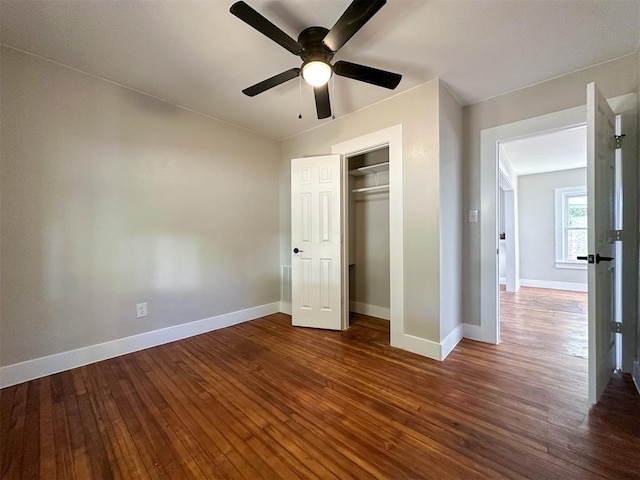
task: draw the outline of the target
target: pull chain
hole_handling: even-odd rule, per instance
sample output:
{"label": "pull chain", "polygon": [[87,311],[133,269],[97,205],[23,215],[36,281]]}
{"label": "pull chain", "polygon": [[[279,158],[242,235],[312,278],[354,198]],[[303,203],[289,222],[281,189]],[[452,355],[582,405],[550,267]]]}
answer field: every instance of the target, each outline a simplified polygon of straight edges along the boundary
{"label": "pull chain", "polygon": [[332,78],[332,95],[334,102],[334,108],[332,108],[332,120],[335,120],[335,102],[336,99],[335,94],[335,75],[333,75]]}
{"label": "pull chain", "polygon": [[302,77],[303,76],[299,75],[299,114],[298,118],[301,119],[302,119],[301,108],[301,101],[302,83]]}

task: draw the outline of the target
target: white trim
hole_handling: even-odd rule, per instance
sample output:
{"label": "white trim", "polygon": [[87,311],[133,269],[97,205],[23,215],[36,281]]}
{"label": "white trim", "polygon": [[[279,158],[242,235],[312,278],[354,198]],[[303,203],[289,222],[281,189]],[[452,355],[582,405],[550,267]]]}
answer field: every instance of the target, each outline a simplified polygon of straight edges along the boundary
{"label": "white trim", "polygon": [[582,292],[588,292],[587,283],[567,282],[550,281],[530,279],[521,279],[519,284],[523,287],[545,288],[547,289],[564,290]]}
{"label": "white trim", "polygon": [[404,334],[404,349],[411,352],[439,361],[443,361],[456,346],[463,337],[464,324],[459,324],[444,340],[439,343],[419,337],[408,334]]}
{"label": "white trim", "polygon": [[385,307],[353,301],[350,301],[350,311],[360,314],[366,315],[379,318],[386,320],[390,320],[390,309]]}
{"label": "white trim", "polygon": [[640,362],[635,360],[634,365],[632,377],[637,390],[640,395]]}
{"label": "white trim", "polygon": [[499,277],[499,284],[502,285],[506,285],[506,277]]}
{"label": "white trim", "polygon": [[[587,194],[587,189],[586,185],[577,185],[579,186],[560,187],[554,189],[554,214],[555,228],[554,232],[555,242],[555,264],[556,268],[582,268],[586,269],[587,263],[581,263],[575,259],[571,259],[565,258],[567,235],[567,220],[568,198],[573,197],[582,196],[586,198]],[[585,233],[588,229],[584,227]]]}
{"label": "white trim", "polygon": [[280,312],[288,315],[292,315],[292,304],[289,302],[280,301],[279,306],[280,304],[279,309]]}
{"label": "white trim", "polygon": [[76,349],[5,366],[0,368],[0,388],[6,387],[34,379],[68,370],[100,361],[171,342],[230,326],[279,312],[280,308],[280,302],[267,304],[204,319],[147,332],[111,341]]}
{"label": "white trim", "polygon": [[441,354],[441,344],[433,341],[407,334],[404,334],[403,345],[404,343],[404,350],[414,353],[436,360],[441,360],[440,356]]}
{"label": "white trim", "polygon": [[487,329],[483,329],[480,325],[463,324],[463,337],[471,340],[489,343],[493,343],[493,337],[486,337]]}
{"label": "white trim", "polygon": [[444,360],[453,350],[461,340],[463,337],[463,324],[458,324],[454,329],[445,339],[440,342],[441,347],[440,356],[440,360]]}
{"label": "white trim", "polygon": [[[388,146],[389,150],[389,167],[390,253],[390,345],[399,348],[403,348],[404,336],[404,228],[403,217],[404,213],[403,172],[403,128],[402,123],[394,126],[381,130],[344,142],[332,146],[331,154],[340,154],[347,157]],[[345,205],[343,205],[343,219],[347,216]],[[344,240],[344,249],[348,248],[347,240]],[[343,268],[348,276],[348,265]],[[345,265],[348,256],[345,252]]]}

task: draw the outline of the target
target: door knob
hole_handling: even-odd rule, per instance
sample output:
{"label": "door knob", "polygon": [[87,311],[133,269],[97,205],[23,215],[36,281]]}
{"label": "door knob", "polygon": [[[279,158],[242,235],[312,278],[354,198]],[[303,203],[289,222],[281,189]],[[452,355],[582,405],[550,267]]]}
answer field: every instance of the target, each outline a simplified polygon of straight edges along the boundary
{"label": "door knob", "polygon": [[298,253],[303,253],[303,251],[298,249],[297,247],[293,249],[293,253],[297,254]]}
{"label": "door knob", "polygon": [[586,256],[577,256],[576,259],[578,260],[582,260],[587,261],[588,259],[588,257]]}

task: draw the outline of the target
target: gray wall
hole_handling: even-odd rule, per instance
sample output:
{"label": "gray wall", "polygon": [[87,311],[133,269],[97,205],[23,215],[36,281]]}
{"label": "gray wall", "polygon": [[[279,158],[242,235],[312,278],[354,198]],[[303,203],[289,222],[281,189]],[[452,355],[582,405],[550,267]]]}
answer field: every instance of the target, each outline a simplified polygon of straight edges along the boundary
{"label": "gray wall", "polygon": [[531,175],[518,176],[518,182],[520,279],[527,280],[578,283],[587,284],[587,270],[556,268],[555,263],[555,188],[582,186],[586,185],[586,168],[568,170]]}
{"label": "gray wall", "polygon": [[[390,252],[389,195],[388,191],[378,191],[369,193],[351,194],[350,199],[354,207],[350,211],[354,215],[348,219],[353,230],[351,240],[353,244],[353,266],[350,270],[350,300],[356,302],[388,309],[390,305]],[[368,165],[388,161],[388,148],[366,153],[363,165]],[[353,188],[358,188],[374,185],[373,179],[374,175],[363,177],[354,177]],[[388,182],[388,174],[380,174],[379,178],[380,182]]]}
{"label": "gray wall", "polygon": [[[437,207],[440,227],[439,236],[440,250],[439,254],[440,268],[440,341],[444,340],[462,321],[462,236],[463,212],[462,171],[463,167],[462,150],[462,135],[463,113],[462,109],[441,81],[439,95],[439,154],[440,158],[439,169],[440,195]],[[431,209],[437,209],[434,204]]]}
{"label": "gray wall", "polygon": [[[637,56],[634,54],[522,89],[504,94],[464,108],[464,148],[465,174],[463,178],[465,195],[463,201],[466,209],[479,209],[481,204],[480,191],[480,134],[482,130],[582,105],[586,102],[586,86],[589,82],[596,81],[605,97],[611,97],[636,92]],[[463,307],[463,316],[465,323],[480,326],[480,223],[471,224],[463,223]]]}
{"label": "gray wall", "polygon": [[[640,296],[639,292],[640,288],[640,278],[635,288],[636,296],[636,317],[637,321],[636,336],[636,351],[635,360],[637,363],[635,373],[636,385],[640,392]],[[636,78],[638,95],[640,96],[640,49],[638,49],[635,60],[636,66]],[[640,162],[640,106],[639,104],[637,120],[637,137],[636,135],[637,157]],[[640,169],[639,167],[635,179],[636,185],[640,185]],[[640,194],[638,194],[636,198],[636,205],[638,205],[638,209],[640,212]],[[640,252],[638,252],[638,248],[640,248],[640,242],[638,242],[638,246],[636,252],[640,261]],[[640,222],[638,222],[636,232],[640,231]],[[636,262],[638,269],[638,273],[640,276],[640,268]]]}
{"label": "gray wall", "polygon": [[[1,136],[2,146],[0,213],[1,233],[1,366],[264,304],[279,301],[278,144],[245,131],[23,53],[2,48]],[[148,302],[149,317],[135,319],[135,303]]]}

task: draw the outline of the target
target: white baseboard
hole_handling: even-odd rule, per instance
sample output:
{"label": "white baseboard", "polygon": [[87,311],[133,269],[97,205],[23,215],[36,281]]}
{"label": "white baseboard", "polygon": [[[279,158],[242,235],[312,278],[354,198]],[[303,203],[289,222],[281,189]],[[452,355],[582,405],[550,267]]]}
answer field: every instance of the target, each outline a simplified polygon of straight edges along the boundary
{"label": "white baseboard", "polygon": [[459,324],[441,343],[441,360],[444,360],[460,341],[463,337],[463,324]]}
{"label": "white baseboard", "polygon": [[361,314],[379,318],[387,320],[390,320],[390,309],[370,304],[361,303],[361,302],[350,301],[350,311]]}
{"label": "white baseboard", "polygon": [[275,302],[217,316],[152,331],[107,342],[30,360],[6,366],[0,368],[0,388],[2,388],[85,365],[167,343],[237,324],[275,313],[280,312],[280,302]]}
{"label": "white baseboard", "polygon": [[403,348],[408,351],[433,359],[441,361],[445,359],[462,338],[463,326],[461,323],[440,343],[407,334],[404,334]]}
{"label": "white baseboard", "polygon": [[494,344],[495,343],[492,336],[485,332],[482,327],[477,325],[463,324],[463,334],[464,338],[466,338],[477,341]]}
{"label": "white baseboard", "polygon": [[292,304],[288,302],[285,302],[281,301],[280,304],[279,310],[282,314],[283,313],[290,315],[292,314]]}
{"label": "white baseboard", "polygon": [[637,390],[640,395],[640,362],[636,361],[634,363],[633,373],[632,376]]}
{"label": "white baseboard", "polygon": [[538,280],[524,279],[520,279],[520,286],[525,287],[531,287],[564,290],[583,292],[587,292],[587,284],[585,283],[564,282],[550,281]]}
{"label": "white baseboard", "polygon": [[440,353],[441,347],[439,343],[411,335],[407,334],[404,334],[403,343],[403,349],[435,360],[440,360]]}
{"label": "white baseboard", "polygon": [[502,285],[506,285],[506,277],[499,277],[499,284]]}

